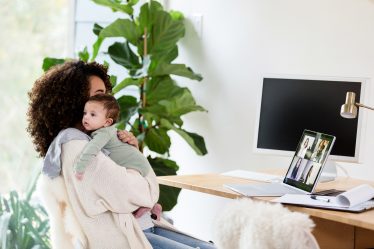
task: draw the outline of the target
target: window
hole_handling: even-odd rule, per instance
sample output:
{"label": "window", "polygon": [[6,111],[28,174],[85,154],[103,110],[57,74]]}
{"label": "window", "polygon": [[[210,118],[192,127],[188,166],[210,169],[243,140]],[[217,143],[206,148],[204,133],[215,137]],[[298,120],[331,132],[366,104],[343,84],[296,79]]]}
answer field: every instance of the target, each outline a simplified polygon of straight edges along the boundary
{"label": "window", "polygon": [[0,140],[0,194],[13,189],[24,191],[32,178],[40,171],[42,162],[35,151],[29,135],[26,130],[27,124],[26,114],[28,106],[28,97],[27,93],[31,88],[34,82],[42,73],[42,59],[47,56],[56,57],[66,57],[68,53],[69,35],[69,0],[35,0],[31,1],[17,0],[4,0],[0,9],[0,26],[2,27],[0,43],[0,115],[1,119]]}

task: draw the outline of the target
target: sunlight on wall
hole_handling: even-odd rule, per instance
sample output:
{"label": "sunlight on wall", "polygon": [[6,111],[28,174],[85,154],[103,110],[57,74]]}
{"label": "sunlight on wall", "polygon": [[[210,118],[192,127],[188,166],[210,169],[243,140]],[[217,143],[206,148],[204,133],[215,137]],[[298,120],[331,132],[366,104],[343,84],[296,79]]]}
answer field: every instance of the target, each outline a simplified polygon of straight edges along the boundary
{"label": "sunlight on wall", "polygon": [[32,144],[31,139],[26,130],[27,124],[26,115],[28,104],[28,97],[27,93],[31,88],[34,82],[42,73],[41,67],[43,58],[47,56],[52,57],[66,57],[68,47],[68,0],[35,0],[31,1],[17,0],[3,0],[0,9],[0,25],[2,29],[0,36],[0,120],[1,125],[0,134],[0,193],[6,192],[11,189],[24,190],[35,174],[40,171],[41,160],[36,153]]}

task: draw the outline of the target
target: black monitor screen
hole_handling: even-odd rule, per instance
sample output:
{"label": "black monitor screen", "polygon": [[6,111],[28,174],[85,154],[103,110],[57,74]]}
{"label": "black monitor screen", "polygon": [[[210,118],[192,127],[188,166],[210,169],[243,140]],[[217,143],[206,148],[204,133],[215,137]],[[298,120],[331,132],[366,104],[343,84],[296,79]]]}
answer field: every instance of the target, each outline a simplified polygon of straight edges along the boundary
{"label": "black monitor screen", "polygon": [[345,119],[340,116],[340,110],[341,106],[345,101],[346,92],[356,92],[356,102],[359,102],[361,91],[361,83],[357,82],[299,79],[264,78],[263,85],[257,144],[257,148],[262,149],[291,151],[295,151],[302,133],[306,129],[318,132],[334,135],[337,139],[330,155],[350,157],[356,157],[356,144],[358,123],[358,119]]}

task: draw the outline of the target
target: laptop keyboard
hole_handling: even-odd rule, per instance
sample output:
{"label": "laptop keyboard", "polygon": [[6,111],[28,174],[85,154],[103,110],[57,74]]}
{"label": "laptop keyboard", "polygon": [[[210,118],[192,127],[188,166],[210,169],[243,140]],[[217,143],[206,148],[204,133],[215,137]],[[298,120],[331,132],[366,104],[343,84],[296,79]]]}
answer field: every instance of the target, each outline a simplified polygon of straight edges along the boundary
{"label": "laptop keyboard", "polygon": [[226,172],[220,174],[222,175],[236,177],[246,179],[257,181],[269,182],[278,181],[282,180],[283,178],[279,176],[275,175],[262,173],[244,170],[234,170]]}
{"label": "laptop keyboard", "polygon": [[246,196],[281,196],[285,194],[302,194],[303,192],[296,189],[294,189],[280,183],[264,183],[260,184],[225,184],[224,186],[234,191]]}
{"label": "laptop keyboard", "polygon": [[261,190],[262,188],[264,192],[266,189],[266,192],[271,193],[288,194],[298,194],[302,193],[302,192],[296,189],[295,189],[288,187],[287,186],[280,183],[269,183],[271,184],[266,184],[266,185],[265,189],[262,185]]}

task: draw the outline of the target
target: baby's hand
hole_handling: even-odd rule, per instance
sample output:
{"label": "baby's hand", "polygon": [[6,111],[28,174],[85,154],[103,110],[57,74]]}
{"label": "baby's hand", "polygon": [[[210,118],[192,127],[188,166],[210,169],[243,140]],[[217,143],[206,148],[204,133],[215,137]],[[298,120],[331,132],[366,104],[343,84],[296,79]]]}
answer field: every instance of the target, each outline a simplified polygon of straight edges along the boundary
{"label": "baby's hand", "polygon": [[77,180],[81,181],[83,178],[83,173],[79,173],[77,172],[76,171],[75,176],[77,179]]}
{"label": "baby's hand", "polygon": [[150,208],[142,207],[138,208],[135,212],[134,210],[133,215],[136,217],[134,218],[139,218],[145,214],[147,212],[151,210]]}

